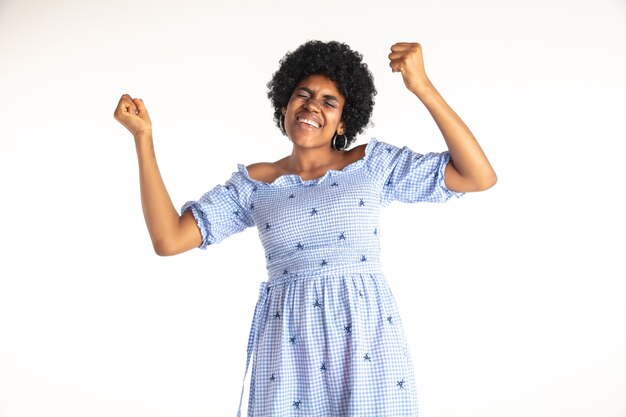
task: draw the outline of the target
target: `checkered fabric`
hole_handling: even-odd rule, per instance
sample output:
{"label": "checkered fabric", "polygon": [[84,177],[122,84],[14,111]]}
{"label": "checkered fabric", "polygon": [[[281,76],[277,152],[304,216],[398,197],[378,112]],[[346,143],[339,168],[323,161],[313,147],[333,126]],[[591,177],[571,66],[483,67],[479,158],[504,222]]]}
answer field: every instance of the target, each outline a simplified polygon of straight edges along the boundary
{"label": "checkered fabric", "polygon": [[196,201],[186,202],[181,211],[192,210],[201,232],[203,249],[255,224],[264,248],[269,280],[262,283],[250,333],[246,371],[252,356],[252,364],[248,416],[395,416],[417,416],[417,403],[413,370],[396,304],[380,268],[379,255],[379,209],[396,200],[404,202],[443,202],[463,194],[449,191],[444,184],[444,169],[449,160],[449,152],[421,154],[372,139],[367,146],[364,157],[339,171],[331,170],[316,180],[302,180],[298,175],[283,175],[270,184],[251,179],[242,164],[223,186],[219,185]]}

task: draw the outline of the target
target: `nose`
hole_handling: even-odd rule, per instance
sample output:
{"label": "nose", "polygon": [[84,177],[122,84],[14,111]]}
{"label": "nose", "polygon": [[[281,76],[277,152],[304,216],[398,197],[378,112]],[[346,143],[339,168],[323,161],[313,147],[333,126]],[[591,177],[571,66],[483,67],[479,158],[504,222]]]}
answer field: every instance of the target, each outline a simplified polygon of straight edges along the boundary
{"label": "nose", "polygon": [[307,110],[311,111],[315,111],[319,112],[321,105],[320,100],[312,97],[305,102],[304,106]]}

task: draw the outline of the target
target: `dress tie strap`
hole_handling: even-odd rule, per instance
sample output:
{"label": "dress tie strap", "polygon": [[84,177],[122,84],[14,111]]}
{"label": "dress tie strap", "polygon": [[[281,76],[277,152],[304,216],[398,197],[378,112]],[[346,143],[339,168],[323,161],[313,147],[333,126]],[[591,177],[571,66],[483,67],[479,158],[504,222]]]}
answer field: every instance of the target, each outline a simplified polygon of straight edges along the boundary
{"label": "dress tie strap", "polygon": [[[258,343],[259,332],[261,325],[261,320],[266,316],[267,308],[267,297],[269,289],[266,282],[262,282],[259,291],[259,297],[255,309],[247,346],[247,353],[246,368],[243,380],[239,406],[237,414],[237,417],[241,417],[241,409],[245,385],[245,381],[253,351],[255,351]],[[251,391],[255,388],[251,386]]]}

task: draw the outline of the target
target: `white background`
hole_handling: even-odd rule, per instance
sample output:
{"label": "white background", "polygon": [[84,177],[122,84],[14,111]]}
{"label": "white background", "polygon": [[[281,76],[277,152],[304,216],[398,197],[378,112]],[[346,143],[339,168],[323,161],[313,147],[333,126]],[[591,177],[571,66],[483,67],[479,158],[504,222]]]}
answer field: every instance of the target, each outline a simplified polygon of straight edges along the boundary
{"label": "white background", "polygon": [[389,46],[400,40],[422,43],[427,73],[442,95],[472,129],[497,171],[499,183],[487,192],[468,195],[447,204],[393,205],[382,212],[383,266],[402,313],[416,370],[421,417],[626,417],[626,292],[624,263],[624,157],[626,134],[626,4],[623,0],[427,1],[384,1],[368,5],[359,0],[306,2],[273,1],[155,1],[1,0],[0,11],[0,417],[188,417],[234,415],[239,399],[248,333],[260,282],[266,279],[263,251],[253,228],[205,251],[195,250],[169,259],[154,255],[143,220],[138,189],[137,162],[131,135],[111,117],[121,93],[143,98],[153,120],[156,152],[165,181],[176,208],[227,179],[238,164],[278,160],[290,151],[289,143],[274,126],[265,87],[283,54],[310,39],[344,41],[363,54],[374,75],[378,93],[373,123],[357,143],[366,143],[371,137],[421,152],[445,150],[445,143],[427,111],[388,67]]}

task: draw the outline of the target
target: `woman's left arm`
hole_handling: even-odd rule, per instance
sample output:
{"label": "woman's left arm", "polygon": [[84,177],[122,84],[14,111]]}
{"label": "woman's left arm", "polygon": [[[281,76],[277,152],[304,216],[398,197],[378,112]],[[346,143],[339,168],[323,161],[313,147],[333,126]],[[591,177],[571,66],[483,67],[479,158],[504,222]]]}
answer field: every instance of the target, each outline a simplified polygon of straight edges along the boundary
{"label": "woman's left arm", "polygon": [[468,127],[446,102],[427,77],[425,72],[421,45],[417,43],[396,43],[391,47],[390,60],[390,66],[394,72],[401,72],[406,87],[417,96],[426,107],[434,119],[442,134],[449,150],[451,158],[445,169],[445,184],[448,189],[459,192],[481,191],[492,187],[497,181],[496,174],[483,151]]}

